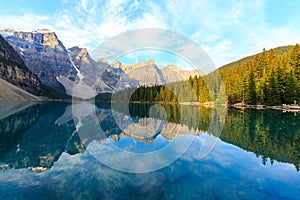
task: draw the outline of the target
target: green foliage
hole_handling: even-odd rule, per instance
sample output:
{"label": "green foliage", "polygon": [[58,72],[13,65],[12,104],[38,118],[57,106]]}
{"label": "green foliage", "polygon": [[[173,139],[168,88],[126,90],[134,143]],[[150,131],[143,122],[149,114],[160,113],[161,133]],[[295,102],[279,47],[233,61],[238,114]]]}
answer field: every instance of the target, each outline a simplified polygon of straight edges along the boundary
{"label": "green foliage", "polygon": [[254,74],[253,69],[251,69],[247,76],[244,78],[246,79],[245,86],[243,89],[245,103],[255,105],[257,103],[256,92],[256,86]]}
{"label": "green foliage", "polygon": [[[226,103],[227,101],[232,104],[244,101],[247,104],[255,105],[255,104],[278,105],[285,103],[293,103],[294,100],[300,101],[300,47],[297,43],[295,46],[289,46],[281,47],[267,51],[265,49],[260,53],[240,60],[224,66],[207,75],[199,77],[200,76],[191,77],[186,81],[182,81],[159,86],[142,86],[133,90],[135,90],[130,98],[131,101],[148,102],[177,103],[180,102],[198,102],[203,103],[211,101],[218,103]],[[119,92],[121,96],[127,94],[127,90]],[[225,88],[226,96],[219,96]]]}
{"label": "green foliage", "polygon": [[175,104],[181,102],[201,102],[201,103],[205,102],[210,101],[210,92],[203,77],[199,77],[195,76],[196,77],[190,77],[190,79],[186,81],[176,82],[158,86],[142,86],[138,88],[129,88],[118,92],[113,96],[118,97],[113,99],[116,99],[122,101],[124,100],[124,98],[131,94],[130,101],[135,102],[146,102],[150,103],[154,102],[167,103]]}
{"label": "green foliage", "polygon": [[293,73],[294,71],[295,76],[299,82],[300,80],[300,48],[299,44],[296,44],[296,45],[293,50],[292,53],[290,61],[290,65],[292,69]]}
{"label": "green foliage", "polygon": [[276,75],[274,71],[273,70],[269,77],[265,87],[265,101],[266,105],[279,105],[281,102],[280,94],[280,90],[278,82]]}
{"label": "green foliage", "polygon": [[297,84],[297,80],[295,76],[294,76],[292,72],[288,75],[286,82],[286,87],[284,95],[284,101],[287,103],[293,103],[296,99],[296,101],[299,100],[299,89]]}
{"label": "green foliage", "polygon": [[[280,105],[284,103],[293,103],[294,100],[299,101],[300,99],[300,90],[299,92],[300,84],[300,47],[297,43],[295,46],[290,46],[280,47],[266,51],[265,49],[259,54],[245,58],[222,67],[208,75],[209,76],[215,73],[221,74],[223,83],[224,83],[229,102],[232,104],[244,101],[247,104],[253,104]],[[215,83],[216,87],[220,87],[217,82]]]}

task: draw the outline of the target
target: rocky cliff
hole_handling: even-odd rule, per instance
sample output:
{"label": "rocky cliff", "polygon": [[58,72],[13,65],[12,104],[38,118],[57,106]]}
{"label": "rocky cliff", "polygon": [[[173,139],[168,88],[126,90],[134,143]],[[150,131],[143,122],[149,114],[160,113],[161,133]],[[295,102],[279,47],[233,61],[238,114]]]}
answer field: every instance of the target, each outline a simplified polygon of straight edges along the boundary
{"label": "rocky cliff", "polygon": [[140,86],[141,85],[159,85],[171,82],[174,82],[181,81],[189,79],[190,76],[194,77],[196,75],[201,75],[198,70],[193,70],[191,71],[187,70],[183,70],[180,68],[172,64],[166,65],[168,66],[161,68],[163,69],[158,68],[154,60],[149,60],[145,62],[141,62],[131,65],[125,65],[120,62],[121,61],[116,61],[111,65],[112,67],[117,69],[121,69],[132,79],[134,79],[138,81]]}
{"label": "rocky cliff", "polygon": [[[77,69],[78,73],[78,78],[82,80],[80,81],[85,84],[85,87],[89,87],[96,91],[96,94],[101,93],[111,93],[116,90],[126,88],[124,87],[136,86],[138,85],[137,81],[131,79],[126,75],[122,69],[114,68],[112,67],[106,62],[104,60],[94,61],[89,54],[86,48],[80,48],[76,46],[69,49],[68,50],[72,64],[73,64],[75,69]],[[59,78],[58,80],[67,85],[65,79]],[[73,92],[73,87],[68,87],[67,92]],[[78,87],[78,89],[83,89],[83,87]],[[68,84],[74,84],[73,82]]]}
{"label": "rocky cliff", "polygon": [[[41,29],[31,32],[16,31],[11,29],[5,29],[0,32],[17,53],[22,60],[24,66],[27,65],[30,71],[40,79],[42,84],[48,86],[56,91],[65,93],[86,99],[92,98],[100,93],[108,93],[128,87],[134,87],[144,85],[160,85],[169,82],[179,81],[188,79],[190,75],[194,76],[197,72],[193,71],[191,72],[182,70],[176,66],[170,65],[160,70],[154,61],[150,60],[131,65],[124,65],[118,61],[110,65],[105,59],[94,61],[90,56],[86,48],[72,47],[67,51],[63,44],[54,32],[46,29]],[[73,94],[74,86],[78,87],[74,91],[81,91],[77,94]],[[5,73],[12,73],[13,69],[7,69]],[[19,74],[17,78],[7,78],[11,80],[21,79]],[[26,86],[28,90],[35,91],[36,87],[31,88]],[[16,75],[20,72],[14,72]],[[58,95],[54,94],[55,98]]]}
{"label": "rocky cliff", "polygon": [[175,82],[189,79],[190,76],[194,77],[196,75],[198,76],[202,74],[196,70],[190,71],[186,70],[182,70],[182,69],[172,64],[170,64],[165,67],[161,69],[164,79],[168,82]]}
{"label": "rocky cliff", "polygon": [[[140,85],[161,85],[166,83],[166,80],[165,80],[161,71],[157,66],[154,61],[155,60],[148,60],[148,61],[135,64],[131,65],[121,65],[121,69],[130,77],[128,78],[134,79],[138,81]],[[116,63],[114,65],[115,67],[120,66],[118,65],[120,64]]]}
{"label": "rocky cliff", "polygon": [[30,32],[15,31],[10,29],[5,29],[0,31],[6,38],[9,43],[15,50],[20,56],[31,71],[41,79],[42,83],[56,89],[60,91],[65,91],[61,84],[57,81],[57,77],[63,76],[71,80],[74,80],[76,76],[76,71],[73,67],[70,61],[68,53],[62,43],[57,37],[55,33],[49,30],[45,29],[40,29],[36,31]]}
{"label": "rocky cliff", "polygon": [[23,61],[14,49],[6,42],[4,38],[0,35],[0,78],[32,94],[37,95],[42,95],[42,92],[41,83],[38,77],[31,72],[27,67]]}

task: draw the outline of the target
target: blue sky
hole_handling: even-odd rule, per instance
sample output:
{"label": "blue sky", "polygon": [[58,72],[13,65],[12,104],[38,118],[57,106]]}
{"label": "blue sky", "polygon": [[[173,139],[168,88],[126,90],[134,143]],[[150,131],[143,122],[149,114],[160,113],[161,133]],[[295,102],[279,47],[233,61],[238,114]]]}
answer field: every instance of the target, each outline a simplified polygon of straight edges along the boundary
{"label": "blue sky", "polygon": [[[185,35],[198,43],[209,55],[217,67],[231,62],[248,55],[260,52],[264,48],[271,48],[279,46],[300,43],[300,0],[285,1],[281,0],[226,0],[168,1],[110,0],[106,1],[98,0],[43,0],[2,0],[0,6],[0,29],[11,28],[16,30],[31,31],[41,28],[48,28],[56,32],[59,38],[67,48],[74,46],[86,47],[91,52],[104,41],[122,32],[139,28],[160,28],[172,30]],[[169,62],[171,57],[165,61],[156,53],[128,55],[127,62],[141,61],[156,56],[161,63]],[[180,63],[178,59],[174,64]]]}

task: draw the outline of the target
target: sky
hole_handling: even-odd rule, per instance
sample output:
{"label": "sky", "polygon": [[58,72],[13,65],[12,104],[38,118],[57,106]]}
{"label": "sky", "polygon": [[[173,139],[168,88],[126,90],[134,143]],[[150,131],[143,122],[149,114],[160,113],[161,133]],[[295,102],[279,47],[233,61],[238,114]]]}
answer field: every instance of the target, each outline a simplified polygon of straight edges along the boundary
{"label": "sky", "polygon": [[[285,45],[300,43],[300,0],[292,0],[288,1],[280,0],[221,0],[169,1],[165,0],[157,1],[143,0],[66,0],[1,0],[0,9],[0,29],[9,28],[21,31],[31,31],[42,28],[48,28],[55,32],[67,48],[74,46],[85,47],[91,52],[103,42],[123,32],[141,28],[159,28],[174,31],[184,35],[194,41],[202,47],[217,67],[250,55],[261,52],[263,48],[269,49]],[[128,64],[152,58],[163,65],[170,62],[179,65],[184,65],[184,61],[175,56],[148,51],[128,53],[122,60]]]}

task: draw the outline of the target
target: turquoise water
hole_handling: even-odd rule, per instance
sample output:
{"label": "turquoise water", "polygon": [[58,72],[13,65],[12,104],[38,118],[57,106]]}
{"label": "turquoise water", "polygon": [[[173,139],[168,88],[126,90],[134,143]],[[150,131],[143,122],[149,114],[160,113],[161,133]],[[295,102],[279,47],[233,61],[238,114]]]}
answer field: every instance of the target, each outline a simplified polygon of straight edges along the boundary
{"label": "turquoise water", "polygon": [[[125,111],[122,105],[97,104],[83,103],[72,104],[60,102],[54,103],[11,103],[0,103],[0,199],[299,199],[300,195],[300,115],[269,110],[256,111],[252,110],[218,110],[188,106],[177,107],[168,105],[151,110],[152,105],[133,104]],[[123,157],[119,150],[141,155],[153,152],[161,152],[160,157],[154,157],[142,163]],[[179,158],[155,170],[149,170],[154,163],[158,165],[163,160],[169,158],[180,149],[184,149]],[[206,156],[202,157],[198,155],[208,138],[216,142]],[[99,132],[92,127],[96,124],[100,127]],[[172,144],[176,144],[173,149],[166,151]],[[129,169],[135,169],[137,173],[131,173]],[[108,145],[113,145],[116,149],[110,149]],[[216,129],[222,130],[221,136]],[[149,171],[143,172],[145,166]],[[211,123],[214,119],[217,123]]]}

